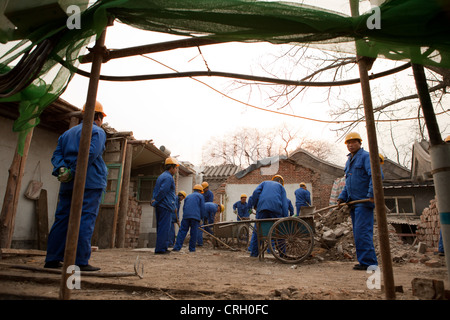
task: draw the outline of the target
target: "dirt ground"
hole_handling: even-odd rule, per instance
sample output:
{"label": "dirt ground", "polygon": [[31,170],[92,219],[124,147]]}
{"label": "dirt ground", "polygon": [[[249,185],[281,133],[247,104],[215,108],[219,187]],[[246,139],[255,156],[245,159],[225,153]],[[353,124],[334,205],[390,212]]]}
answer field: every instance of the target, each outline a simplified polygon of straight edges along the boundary
{"label": "dirt ground", "polygon": [[[71,290],[70,300],[384,300],[385,296],[382,290],[377,288],[376,273],[351,270],[356,261],[349,253],[340,255],[316,245],[311,257],[296,265],[283,263],[277,260],[270,254],[266,254],[264,260],[250,257],[243,246],[234,251],[225,247],[213,248],[212,244],[208,242],[194,253],[190,253],[185,245],[181,251],[163,255],[155,255],[152,248],[138,249],[101,249],[92,253],[90,264],[101,267],[100,273],[81,274],[80,289]],[[36,255],[4,254],[0,264],[0,300],[37,299],[58,299],[60,290],[61,275],[42,271],[45,255]],[[419,300],[412,292],[412,279],[419,278],[442,280],[448,291],[449,285],[445,259],[430,252],[418,255],[412,246],[408,255],[402,254],[405,259],[397,259],[394,253],[393,269],[395,285],[397,289],[395,300]],[[22,266],[36,268],[34,271],[18,269]],[[136,276],[135,265],[142,277]],[[99,277],[103,275],[118,275],[113,277]],[[381,286],[383,276],[381,271]]]}

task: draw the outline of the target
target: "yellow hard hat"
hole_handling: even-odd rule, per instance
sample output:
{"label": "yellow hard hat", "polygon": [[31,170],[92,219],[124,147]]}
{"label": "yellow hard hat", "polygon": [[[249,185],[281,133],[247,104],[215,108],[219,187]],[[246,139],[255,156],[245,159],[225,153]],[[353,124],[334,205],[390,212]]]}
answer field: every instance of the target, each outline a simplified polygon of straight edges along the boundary
{"label": "yellow hard hat", "polygon": [[273,175],[272,181],[278,178],[279,179],[281,180],[281,184],[284,185],[284,180],[282,176],[280,175],[275,175],[274,177]]}
{"label": "yellow hard hat", "polygon": [[169,157],[170,158],[166,158],[165,163],[165,165],[171,164],[175,164],[178,168],[179,164],[178,162],[175,158]]}
{"label": "yellow hard hat", "polygon": [[184,196],[186,198],[187,195],[185,191],[181,190],[178,192],[178,195],[180,195],[180,194]]}
{"label": "yellow hard hat", "polygon": [[[103,117],[106,117],[106,113],[105,115],[102,104],[98,101],[95,102],[95,106],[94,110],[95,112],[99,112],[102,113]],[[86,104],[84,104],[82,111],[83,114],[85,112]]]}
{"label": "yellow hard hat", "polygon": [[298,185],[301,187],[303,186],[306,187],[306,183],[302,182]]}
{"label": "yellow hard hat", "polygon": [[347,144],[349,140],[360,140],[358,141],[362,142],[362,139],[360,135],[358,134],[360,133],[352,132],[348,134],[347,135],[345,139],[345,144]]}
{"label": "yellow hard hat", "polygon": [[203,183],[202,181],[201,187],[202,185],[203,189],[205,189],[209,187],[209,186],[208,182],[204,181]]}
{"label": "yellow hard hat", "polygon": [[379,156],[380,160],[380,164],[384,164],[385,160],[384,156],[380,153]]}
{"label": "yellow hard hat", "polygon": [[444,141],[446,142],[450,142],[450,135],[448,135],[445,139]]}
{"label": "yellow hard hat", "polygon": [[221,212],[225,211],[224,210],[224,205],[222,204],[219,205],[220,211]]}
{"label": "yellow hard hat", "polygon": [[245,194],[241,194],[240,198],[247,198],[247,195]]}
{"label": "yellow hard hat", "polygon": [[194,184],[193,190],[200,190],[198,191],[203,192],[203,188],[200,184],[196,184],[195,186]]}

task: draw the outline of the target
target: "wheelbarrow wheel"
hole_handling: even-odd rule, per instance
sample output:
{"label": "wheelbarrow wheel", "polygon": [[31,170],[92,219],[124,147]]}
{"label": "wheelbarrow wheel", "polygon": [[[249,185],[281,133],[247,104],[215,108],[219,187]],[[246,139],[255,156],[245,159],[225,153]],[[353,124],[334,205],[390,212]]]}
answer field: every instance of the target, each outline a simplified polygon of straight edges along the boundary
{"label": "wheelbarrow wheel", "polygon": [[268,244],[270,252],[274,255],[275,258],[284,263],[298,263],[306,259],[312,252],[314,245],[314,237],[312,229],[306,222],[299,218],[293,217],[289,217],[278,220],[274,223],[269,231],[268,238]]}
{"label": "wheelbarrow wheel", "polygon": [[237,235],[237,239],[238,245],[245,246],[247,246],[249,241],[249,230],[248,226],[244,225],[243,225],[239,227]]}

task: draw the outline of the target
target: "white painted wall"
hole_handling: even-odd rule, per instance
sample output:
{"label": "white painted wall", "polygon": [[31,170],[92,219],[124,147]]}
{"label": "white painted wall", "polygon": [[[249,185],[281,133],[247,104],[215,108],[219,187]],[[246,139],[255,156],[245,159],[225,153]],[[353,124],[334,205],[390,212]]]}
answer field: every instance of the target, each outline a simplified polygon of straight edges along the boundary
{"label": "white painted wall", "polygon": [[[226,195],[224,201],[225,208],[224,221],[237,221],[237,217],[233,210],[233,204],[238,201],[240,201],[241,194],[246,194],[248,198],[252,195],[258,184],[227,184],[225,189]],[[287,197],[291,200],[295,213],[295,196],[294,194],[295,190],[299,188],[299,184],[285,184],[284,186],[286,190]],[[311,201],[313,196],[311,183],[306,183],[308,189],[311,193]]]}
{"label": "white painted wall", "polygon": [[[53,152],[56,147],[59,134],[35,127],[21,186],[19,202],[16,215],[13,242],[21,242],[37,240],[37,223],[35,211],[35,201],[27,199],[24,195],[30,180],[33,179],[33,174],[39,160],[40,162],[40,177],[43,184],[43,189],[47,189],[49,224],[49,230],[53,223],[60,182],[51,174],[53,167],[51,163],[51,159]],[[0,205],[2,207],[10,168],[17,145],[18,134],[12,131],[13,121],[0,116]],[[39,175],[35,176],[38,180]]]}

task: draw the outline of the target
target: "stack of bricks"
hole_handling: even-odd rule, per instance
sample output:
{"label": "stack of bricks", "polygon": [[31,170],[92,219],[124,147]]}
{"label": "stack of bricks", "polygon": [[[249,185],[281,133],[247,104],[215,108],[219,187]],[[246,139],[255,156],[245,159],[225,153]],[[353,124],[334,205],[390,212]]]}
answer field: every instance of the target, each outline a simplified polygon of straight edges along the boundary
{"label": "stack of bricks", "polygon": [[136,200],[136,199],[130,196],[129,199],[127,217],[126,221],[125,234],[125,241],[124,248],[137,248],[138,244],[140,229],[140,225],[142,212],[142,208]]}
{"label": "stack of bricks", "polygon": [[437,201],[436,198],[430,201],[430,206],[424,209],[420,217],[420,223],[418,224],[416,232],[418,241],[423,242],[429,247],[436,247],[438,246],[440,231],[439,212],[436,203]]}

